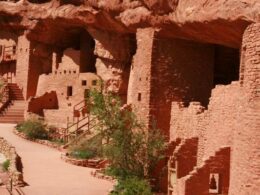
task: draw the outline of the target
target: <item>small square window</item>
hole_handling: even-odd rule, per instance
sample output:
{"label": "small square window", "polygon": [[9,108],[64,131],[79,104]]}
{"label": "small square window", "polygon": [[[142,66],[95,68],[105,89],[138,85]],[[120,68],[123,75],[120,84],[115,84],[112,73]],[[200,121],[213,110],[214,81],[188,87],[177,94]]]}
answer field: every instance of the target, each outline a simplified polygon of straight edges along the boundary
{"label": "small square window", "polygon": [[138,93],[138,101],[141,101],[141,93]]}
{"label": "small square window", "polygon": [[97,80],[92,80],[92,85],[95,86],[97,85]]}
{"label": "small square window", "polygon": [[87,86],[87,80],[82,80],[82,86]]}

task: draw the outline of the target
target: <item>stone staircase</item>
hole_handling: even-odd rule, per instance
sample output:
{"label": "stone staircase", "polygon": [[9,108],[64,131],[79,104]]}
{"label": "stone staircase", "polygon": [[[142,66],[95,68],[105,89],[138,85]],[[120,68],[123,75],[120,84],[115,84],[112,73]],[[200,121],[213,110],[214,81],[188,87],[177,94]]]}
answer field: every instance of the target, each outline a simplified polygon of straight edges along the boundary
{"label": "stone staircase", "polygon": [[9,94],[11,101],[13,100],[17,100],[21,101],[24,100],[23,93],[22,95],[22,90],[20,89],[16,83],[8,83],[9,93]]}
{"label": "stone staircase", "polygon": [[8,86],[9,90],[9,94],[10,102],[7,106],[0,114],[0,123],[19,123],[23,121],[24,121],[24,112],[26,104],[21,90],[15,83],[9,83]]}

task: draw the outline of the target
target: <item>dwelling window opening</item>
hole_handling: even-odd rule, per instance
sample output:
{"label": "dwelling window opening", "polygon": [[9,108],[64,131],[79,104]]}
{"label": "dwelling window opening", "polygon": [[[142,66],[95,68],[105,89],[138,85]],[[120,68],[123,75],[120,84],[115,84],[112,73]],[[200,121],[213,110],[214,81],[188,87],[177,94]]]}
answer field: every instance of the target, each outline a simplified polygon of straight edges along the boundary
{"label": "dwelling window opening", "polygon": [[73,95],[73,90],[72,86],[68,86],[67,89],[67,97],[69,97]]}
{"label": "dwelling window opening", "polygon": [[141,101],[141,93],[138,93],[138,101]]}
{"label": "dwelling window opening", "polygon": [[87,86],[87,80],[82,80],[82,86]]}
{"label": "dwelling window opening", "polygon": [[212,194],[218,194],[220,193],[219,180],[220,178],[218,173],[211,173],[209,179],[209,193]]}

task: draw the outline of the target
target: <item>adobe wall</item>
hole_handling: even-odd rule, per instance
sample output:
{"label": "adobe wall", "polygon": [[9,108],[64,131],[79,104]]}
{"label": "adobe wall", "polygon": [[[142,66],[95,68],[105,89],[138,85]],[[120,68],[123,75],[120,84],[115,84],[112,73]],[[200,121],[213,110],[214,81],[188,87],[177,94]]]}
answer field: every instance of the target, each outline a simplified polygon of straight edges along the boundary
{"label": "adobe wall", "polygon": [[163,39],[159,37],[156,37],[153,44],[152,63],[151,94],[152,114],[155,118],[160,129],[168,136],[170,131],[171,105],[172,101],[184,102],[185,106],[191,101],[198,101],[205,105],[207,104],[209,99],[213,82],[214,51],[214,46],[209,44],[203,44],[190,41],[175,39]]}
{"label": "adobe wall", "polygon": [[[66,72],[62,71],[57,71],[51,74],[45,75],[40,75],[37,89],[36,98],[44,98],[47,105],[44,107],[42,105],[40,109],[44,109],[44,116],[47,122],[54,125],[61,126],[66,126],[66,123],[68,116],[71,123],[72,122],[73,110],[74,105],[82,101],[84,98],[85,89],[91,89],[95,88],[99,90],[100,89],[99,82],[99,77],[93,73],[76,73],[71,70],[73,69],[66,69]],[[55,92],[57,97],[58,107],[56,108],[52,106],[53,101],[48,103],[49,99],[46,95],[45,97],[46,92],[51,92],[51,91]],[[72,96],[68,97],[67,94],[67,86],[72,86]],[[82,82],[84,80],[86,81],[86,85],[82,86]],[[97,81],[97,85],[93,85],[92,81]],[[53,109],[47,109],[51,107]],[[46,106],[49,105],[47,108]]]}
{"label": "adobe wall", "polygon": [[58,109],[58,101],[56,92],[52,91],[51,92],[47,92],[43,95],[39,97],[35,98],[34,97],[29,100],[28,109],[27,111],[31,113],[36,113],[42,116],[44,116],[44,109]]}

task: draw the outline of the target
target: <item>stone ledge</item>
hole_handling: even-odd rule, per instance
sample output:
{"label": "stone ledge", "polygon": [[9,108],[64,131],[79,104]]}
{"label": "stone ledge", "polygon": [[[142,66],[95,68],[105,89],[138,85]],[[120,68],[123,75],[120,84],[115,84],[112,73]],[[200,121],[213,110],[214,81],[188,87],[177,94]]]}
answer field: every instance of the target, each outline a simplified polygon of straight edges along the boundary
{"label": "stone ledge", "polygon": [[52,142],[48,140],[41,140],[37,139],[31,140],[33,139],[28,139],[25,134],[18,131],[16,130],[18,129],[14,129],[13,132],[15,134],[20,137],[29,141],[37,143],[48,146],[49,147],[56,149],[60,151],[64,151],[64,148],[63,150],[62,145],[59,145]]}
{"label": "stone ledge", "polygon": [[101,159],[77,159],[70,157],[65,154],[61,154],[61,159],[70,164],[72,164],[78,166],[93,168],[101,168],[106,167],[104,166],[108,163],[107,160]]}
{"label": "stone ledge", "polygon": [[102,174],[102,169],[96,169],[98,170],[91,171],[91,175],[94,177],[98,178],[99,179],[103,179],[109,181],[116,182],[116,178],[115,180],[113,177],[106,175],[103,173]]}

